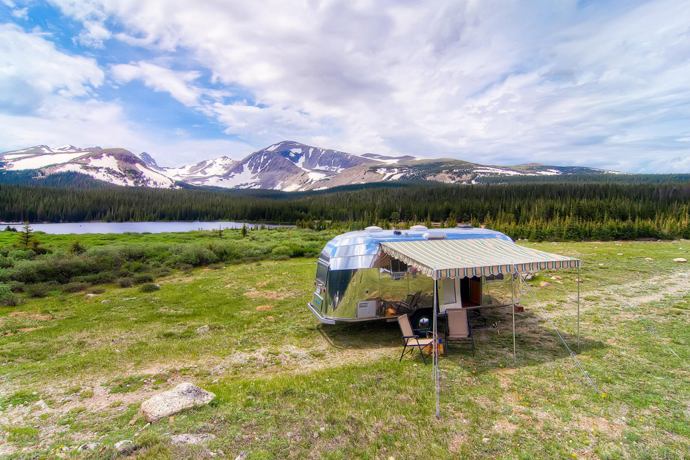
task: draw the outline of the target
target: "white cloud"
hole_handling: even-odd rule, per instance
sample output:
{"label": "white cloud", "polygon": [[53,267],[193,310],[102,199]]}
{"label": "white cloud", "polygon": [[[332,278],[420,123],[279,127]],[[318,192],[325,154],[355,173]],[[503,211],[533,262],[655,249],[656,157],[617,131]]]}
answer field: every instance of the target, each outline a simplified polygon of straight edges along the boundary
{"label": "white cloud", "polygon": [[28,19],[28,7],[19,7],[14,1],[10,0],[3,0],[0,3],[4,4],[10,10],[10,14],[15,18],[24,20]]}
{"label": "white cloud", "polygon": [[93,59],[65,54],[57,50],[53,44],[40,34],[23,32],[19,27],[9,24],[0,24],[0,109],[7,111],[22,112],[33,111],[42,106],[46,98],[56,95],[67,97],[88,96],[97,87],[101,85],[104,79],[104,74]]}
{"label": "white cloud", "polygon": [[104,48],[104,41],[110,39],[112,35],[110,31],[99,21],[88,20],[83,23],[84,27],[81,33],[76,38],[77,42],[82,45],[94,48]]}
{"label": "white cloud", "polygon": [[[185,163],[196,162],[203,158],[225,155],[240,158],[252,151],[252,147],[244,142],[221,139],[193,139],[183,132],[177,133],[173,136],[164,132],[152,132],[128,120],[123,109],[119,104],[103,102],[95,100],[79,101],[72,101],[62,98],[55,98],[38,113],[21,115],[0,112],[0,124],[3,128],[2,150],[8,150],[22,148],[40,143],[54,146],[70,144],[80,146],[123,147],[135,152],[145,151],[153,155],[161,165],[175,166]],[[40,132],[40,140],[36,137]]]}
{"label": "white cloud", "polygon": [[[197,140],[183,133],[172,137],[166,132],[154,132],[129,120],[122,106],[117,102],[105,102],[97,99],[95,91],[104,81],[104,73],[93,59],[69,55],[57,50],[47,36],[39,33],[27,33],[14,25],[0,25],[0,140],[0,150],[7,150],[39,144],[60,145],[71,144],[83,146],[123,147],[138,151],[148,151],[164,164],[175,164],[199,160],[200,155],[233,155],[237,157],[251,150],[246,143],[228,140]],[[196,77],[193,73],[182,74],[182,83],[175,84],[178,74],[171,73],[163,68],[144,64],[123,67],[118,71],[122,78],[142,78],[192,104],[195,96],[179,86]]]}
{"label": "white cloud", "polygon": [[142,61],[140,62],[125,64],[118,64],[111,67],[112,74],[116,81],[126,83],[136,80],[140,80],[146,85],[156,91],[166,92],[183,104],[188,106],[195,107],[199,105],[201,96],[203,92],[201,88],[195,87],[192,82],[199,78],[200,73],[195,71],[183,72],[177,72],[162,66]]}
{"label": "white cloud", "polygon": [[478,1],[401,2],[392,0],[221,2],[214,1],[56,0],[63,12],[91,27],[117,23],[115,38],[171,56],[179,52],[210,72],[215,83],[247,93],[247,102],[226,103],[215,97],[203,98],[205,89],[182,73],[146,67],[141,61],[120,69],[124,82],[136,78],[219,120],[232,132],[258,147],[286,136],[355,152],[371,151],[453,156],[476,161],[504,163],[533,161],[592,165],[638,171],[687,169],[688,143],[679,141],[690,122],[690,31],[690,7],[671,0],[632,4],[533,1],[496,4]]}

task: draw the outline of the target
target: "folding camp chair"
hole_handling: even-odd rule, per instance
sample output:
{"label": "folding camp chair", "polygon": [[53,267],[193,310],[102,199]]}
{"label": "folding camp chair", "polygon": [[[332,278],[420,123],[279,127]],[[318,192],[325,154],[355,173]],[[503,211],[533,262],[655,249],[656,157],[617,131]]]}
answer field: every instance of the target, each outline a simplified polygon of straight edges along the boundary
{"label": "folding camp chair", "polygon": [[410,313],[414,312],[419,301],[421,297],[421,290],[413,294],[408,294],[405,300],[391,303],[395,310],[399,314]]}
{"label": "folding camp chair", "polygon": [[468,310],[460,308],[451,308],[446,310],[447,319],[446,342],[464,340],[468,339],[471,340],[473,354],[474,354],[475,348],[474,338],[469,320],[468,319]]}
{"label": "folding camp chair", "polygon": [[433,344],[433,338],[421,338],[413,332],[408,315],[405,314],[398,317],[398,322],[403,336],[402,338],[404,347],[399,361],[401,361],[405,354],[409,347],[411,354],[416,347],[419,351],[425,364],[426,363],[426,359],[422,350],[425,347]]}

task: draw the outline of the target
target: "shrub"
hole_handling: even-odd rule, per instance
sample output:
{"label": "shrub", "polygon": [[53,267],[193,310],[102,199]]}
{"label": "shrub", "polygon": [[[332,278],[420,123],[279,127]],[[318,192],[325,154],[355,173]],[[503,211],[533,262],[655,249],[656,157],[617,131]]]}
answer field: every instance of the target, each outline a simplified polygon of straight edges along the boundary
{"label": "shrub", "polygon": [[102,270],[85,258],[78,256],[53,255],[34,260],[22,260],[15,264],[14,268],[10,270],[10,275],[11,279],[28,283],[32,283],[52,281],[60,283],[67,283],[75,276],[84,274],[97,273]]}
{"label": "shrub", "polygon": [[88,283],[82,282],[69,282],[71,283],[64,284],[61,288],[62,291],[68,293],[72,293],[82,291],[86,289],[89,285]]}
{"label": "shrub", "polygon": [[21,282],[13,281],[9,281],[8,285],[13,293],[19,293],[24,292],[25,286],[25,284]]}
{"label": "shrub", "polygon": [[156,271],[157,275],[156,276],[160,277],[169,275],[169,274],[173,272],[168,268],[166,267],[161,267]]}
{"label": "shrub", "polygon": [[152,275],[148,274],[138,274],[133,277],[133,282],[137,284],[147,283],[151,283],[154,279]]}
{"label": "shrub", "polygon": [[78,255],[83,253],[87,250],[86,249],[79,241],[75,241],[71,244],[70,249],[70,253]]}
{"label": "shrub", "polygon": [[217,261],[217,257],[215,253],[208,248],[196,245],[177,246],[176,251],[180,251],[176,255],[174,261],[176,265],[186,265],[197,266],[206,265]]}
{"label": "shrub", "polygon": [[271,255],[275,258],[284,259],[288,258],[292,255],[292,251],[289,247],[280,245],[282,246],[277,246],[272,249],[271,251]]}
{"label": "shrub", "polygon": [[152,292],[160,290],[160,286],[154,283],[146,283],[141,286],[140,289],[141,292]]}
{"label": "shrub", "polygon": [[18,305],[19,301],[18,297],[13,293],[9,286],[4,284],[0,284],[0,305],[5,306],[14,306]]}
{"label": "shrub", "polygon": [[10,258],[5,256],[0,255],[0,268],[10,268],[14,265],[14,261]]}
{"label": "shrub", "polygon": [[56,288],[56,283],[38,283],[34,284],[30,284],[26,285],[24,289],[26,293],[29,297],[36,298],[41,298],[47,296],[50,291]]}
{"label": "shrub", "polygon": [[119,279],[118,280],[117,282],[120,287],[125,288],[131,287],[134,283],[132,279],[133,278],[124,277]]}
{"label": "shrub", "polygon": [[15,260],[28,260],[33,259],[36,255],[35,251],[24,249],[16,249],[8,252],[8,257]]}
{"label": "shrub", "polygon": [[86,282],[92,284],[98,284],[109,283],[115,281],[117,277],[115,273],[107,271],[102,272],[98,272],[90,275],[86,275],[80,276],[74,278],[75,281],[79,281]]}

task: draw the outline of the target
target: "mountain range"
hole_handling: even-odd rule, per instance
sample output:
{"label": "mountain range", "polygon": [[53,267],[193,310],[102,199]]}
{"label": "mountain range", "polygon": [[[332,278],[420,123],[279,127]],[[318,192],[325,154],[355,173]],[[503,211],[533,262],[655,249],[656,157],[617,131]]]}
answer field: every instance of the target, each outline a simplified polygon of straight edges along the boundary
{"label": "mountain range", "polygon": [[392,156],[370,153],[359,155],[311,146],[292,141],[282,141],[250,154],[239,161],[225,156],[178,167],[161,167],[150,154],[144,152],[137,154],[125,149],[96,147],[80,148],[70,145],[55,148],[44,145],[0,153],[0,171],[31,173],[31,177],[37,180],[61,173],[77,173],[105,183],[123,186],[137,186],[161,188],[173,188],[189,185],[193,186],[244,189],[268,189],[286,191],[320,190],[343,185],[398,181],[418,182],[427,181],[457,184],[473,184],[508,176],[554,176],[610,174],[614,172],[594,168],[532,164],[512,166],[491,166],[452,159],[433,159],[408,156]]}

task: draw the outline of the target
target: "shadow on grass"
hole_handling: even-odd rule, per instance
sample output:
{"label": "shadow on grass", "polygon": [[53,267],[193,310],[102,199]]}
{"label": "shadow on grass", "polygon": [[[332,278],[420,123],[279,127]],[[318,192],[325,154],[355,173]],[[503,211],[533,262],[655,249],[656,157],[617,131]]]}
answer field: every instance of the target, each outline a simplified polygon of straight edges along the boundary
{"label": "shadow on grass", "polygon": [[401,336],[399,327],[397,322],[387,322],[383,320],[360,323],[343,324],[331,325],[320,325],[319,330],[324,337],[333,347],[340,348],[365,349],[396,346],[401,344]]}
{"label": "shadow on grass", "polygon": [[[514,359],[513,352],[512,313],[510,307],[483,310],[480,319],[473,319],[473,331],[475,338],[475,353],[473,354],[470,347],[462,343],[450,343],[446,358],[457,362],[458,360],[471,362],[479,372],[488,371],[497,367],[525,367],[568,358],[570,354],[562,342],[553,324],[532,310],[516,313],[515,317],[516,337],[516,355]],[[560,336],[575,354],[595,353],[608,347],[605,343],[587,338],[587,330],[581,330],[580,340],[578,349],[576,336],[559,330]]]}
{"label": "shadow on grass", "polygon": [[[470,342],[449,343],[447,354],[441,358],[445,361],[465,362],[470,363],[480,371],[486,371],[495,368],[532,366],[547,362],[564,359],[570,356],[557,334],[552,324],[533,311],[527,310],[516,314],[516,339],[517,357],[513,360],[512,316],[510,308],[482,309],[480,316],[471,319],[475,341],[475,350],[473,354]],[[400,330],[396,322],[374,321],[367,323],[358,323],[329,326],[322,325],[318,328],[324,337],[334,348],[349,349],[368,349],[384,347],[402,347]],[[589,353],[606,348],[605,344],[599,341],[588,339],[586,330],[581,331],[579,352],[576,346],[576,336],[560,331],[561,336],[572,350],[578,354]],[[421,357],[415,353],[413,359],[421,361]],[[443,330],[444,325],[440,323],[439,330]]]}

